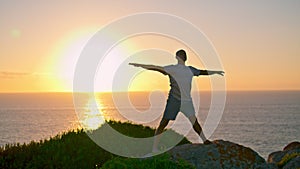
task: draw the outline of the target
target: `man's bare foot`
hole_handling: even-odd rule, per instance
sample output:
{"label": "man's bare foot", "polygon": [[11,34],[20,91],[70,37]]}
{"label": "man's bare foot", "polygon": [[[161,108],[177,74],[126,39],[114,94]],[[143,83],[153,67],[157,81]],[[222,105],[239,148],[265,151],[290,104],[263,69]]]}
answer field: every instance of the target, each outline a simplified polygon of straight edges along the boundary
{"label": "man's bare foot", "polygon": [[203,144],[208,145],[208,144],[212,144],[213,143],[209,140],[205,140]]}
{"label": "man's bare foot", "polygon": [[146,154],[140,158],[149,158],[153,156],[155,156],[161,153],[160,152],[159,150],[155,150],[151,152],[147,154]]}

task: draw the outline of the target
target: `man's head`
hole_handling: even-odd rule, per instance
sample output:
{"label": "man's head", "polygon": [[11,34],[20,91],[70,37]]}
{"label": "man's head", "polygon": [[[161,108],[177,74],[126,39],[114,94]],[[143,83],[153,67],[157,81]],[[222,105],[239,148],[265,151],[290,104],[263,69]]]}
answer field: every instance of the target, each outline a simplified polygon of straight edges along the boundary
{"label": "man's head", "polygon": [[187,60],[186,52],[182,49],[180,51],[179,49],[176,53],[176,57],[177,57],[182,60],[185,61]]}

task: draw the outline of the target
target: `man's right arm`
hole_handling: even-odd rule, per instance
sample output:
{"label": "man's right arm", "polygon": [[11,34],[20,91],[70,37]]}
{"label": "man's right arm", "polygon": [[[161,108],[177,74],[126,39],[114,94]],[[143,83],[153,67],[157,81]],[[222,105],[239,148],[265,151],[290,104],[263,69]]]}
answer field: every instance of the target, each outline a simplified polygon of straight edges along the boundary
{"label": "man's right arm", "polygon": [[164,69],[163,67],[154,65],[139,64],[137,63],[129,63],[129,65],[132,65],[136,67],[141,67],[145,69],[150,70],[157,71],[165,75],[167,75],[167,73]]}

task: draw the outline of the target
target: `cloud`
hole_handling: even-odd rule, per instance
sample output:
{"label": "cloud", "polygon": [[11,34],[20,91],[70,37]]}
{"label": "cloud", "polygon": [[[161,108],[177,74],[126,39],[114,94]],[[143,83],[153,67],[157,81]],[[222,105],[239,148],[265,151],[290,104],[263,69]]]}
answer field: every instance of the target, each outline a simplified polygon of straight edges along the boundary
{"label": "cloud", "polygon": [[0,78],[9,79],[21,78],[24,77],[33,75],[31,73],[17,72],[11,72],[3,71],[1,72],[0,73]]}
{"label": "cloud", "polygon": [[55,77],[52,73],[42,72],[34,72],[30,73],[26,72],[16,72],[4,71],[0,71],[0,79],[14,79],[25,78],[30,77],[35,79],[46,78],[55,78]]}

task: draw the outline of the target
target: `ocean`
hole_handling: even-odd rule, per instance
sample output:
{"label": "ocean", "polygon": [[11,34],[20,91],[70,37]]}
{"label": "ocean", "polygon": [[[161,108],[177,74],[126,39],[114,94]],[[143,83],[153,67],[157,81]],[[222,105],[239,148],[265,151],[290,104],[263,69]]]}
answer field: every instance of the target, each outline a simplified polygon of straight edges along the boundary
{"label": "ocean", "polygon": [[[28,143],[31,141],[38,141],[52,137],[60,133],[79,128],[85,127],[96,128],[100,126],[102,122],[101,119],[123,121],[128,121],[153,127],[157,127],[163,111],[166,101],[167,93],[159,92],[133,92],[131,93],[117,93],[113,95],[110,93],[97,93],[95,96],[90,94],[82,94],[81,100],[74,105],[72,93],[4,93],[0,94],[0,147],[6,144],[21,143]],[[272,152],[280,150],[286,145],[293,141],[300,141],[300,91],[227,91],[225,107],[220,121],[216,129],[210,137],[211,140],[222,139],[237,143],[251,148],[265,158]],[[204,124],[209,112],[211,104],[211,92],[196,92],[192,94],[198,98],[194,100],[195,107],[200,125]],[[195,132],[191,129],[191,125],[181,112],[174,122],[169,123],[168,127],[184,135],[194,143],[200,143],[199,139]],[[91,98],[96,98],[96,105]]]}

